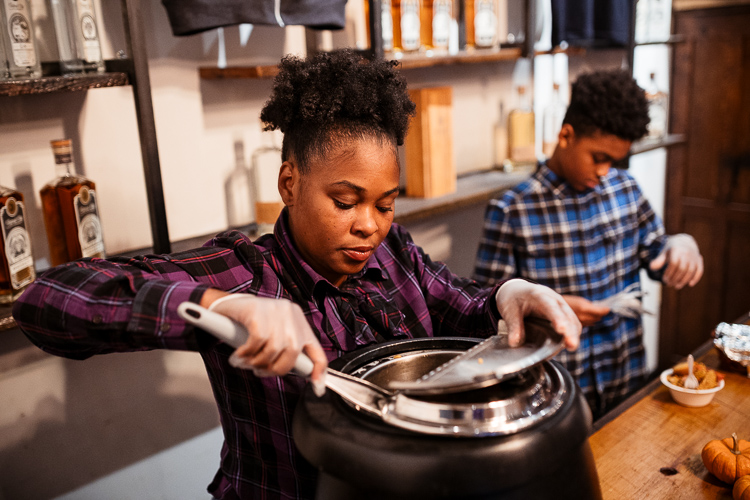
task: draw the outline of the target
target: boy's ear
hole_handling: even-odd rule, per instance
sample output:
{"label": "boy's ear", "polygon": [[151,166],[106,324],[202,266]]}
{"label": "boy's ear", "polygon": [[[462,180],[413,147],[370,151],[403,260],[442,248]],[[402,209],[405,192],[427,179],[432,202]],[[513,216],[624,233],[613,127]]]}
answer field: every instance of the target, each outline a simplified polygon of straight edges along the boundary
{"label": "boy's ear", "polygon": [[286,161],[282,163],[279,171],[278,182],[278,190],[281,196],[283,203],[287,206],[292,206],[294,203],[297,184],[299,183],[299,170],[295,164],[291,161]]}
{"label": "boy's ear", "polygon": [[575,132],[573,128],[569,123],[562,124],[562,126],[560,131],[558,135],[558,146],[564,148],[568,147],[575,139]]}

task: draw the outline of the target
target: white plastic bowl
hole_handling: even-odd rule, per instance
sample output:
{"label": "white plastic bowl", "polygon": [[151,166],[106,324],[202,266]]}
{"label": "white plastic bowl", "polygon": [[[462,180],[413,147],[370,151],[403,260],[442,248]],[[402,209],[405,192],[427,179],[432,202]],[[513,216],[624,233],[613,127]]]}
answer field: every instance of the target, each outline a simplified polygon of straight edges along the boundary
{"label": "white plastic bowl", "polygon": [[671,368],[662,372],[660,378],[661,382],[668,388],[674,401],[681,405],[689,407],[701,407],[709,404],[717,392],[724,388],[725,382],[722,378],[717,387],[711,389],[697,390],[688,389],[672,384],[666,378],[674,372]]}

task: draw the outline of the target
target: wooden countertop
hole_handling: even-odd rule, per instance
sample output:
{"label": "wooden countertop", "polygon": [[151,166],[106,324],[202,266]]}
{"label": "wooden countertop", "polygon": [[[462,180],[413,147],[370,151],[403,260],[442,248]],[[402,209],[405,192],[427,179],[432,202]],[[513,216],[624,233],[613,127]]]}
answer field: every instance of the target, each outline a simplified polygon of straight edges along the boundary
{"label": "wooden countertop", "polygon": [[[729,438],[735,431],[740,439],[750,440],[750,378],[737,373],[720,370],[726,376],[724,389],[718,392],[708,406],[697,408],[683,407],[673,401],[667,388],[657,379],[627,401],[613,411],[617,415],[596,423],[598,430],[591,436],[590,442],[596,463],[604,500],[640,499],[676,500],[705,499],[732,499],[731,486],[720,481],[707,471],[701,460],[701,451],[709,440]],[[719,368],[719,354],[710,341],[696,351],[696,357],[712,368]]]}

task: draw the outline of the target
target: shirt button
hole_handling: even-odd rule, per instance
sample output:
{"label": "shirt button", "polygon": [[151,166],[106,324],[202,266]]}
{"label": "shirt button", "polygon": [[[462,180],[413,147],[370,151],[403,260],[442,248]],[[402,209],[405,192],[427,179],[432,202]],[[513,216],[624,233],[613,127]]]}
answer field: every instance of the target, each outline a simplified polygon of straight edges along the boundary
{"label": "shirt button", "polygon": [[99,324],[101,323],[103,319],[102,316],[98,314],[93,316],[92,321],[95,324]]}
{"label": "shirt button", "polygon": [[160,331],[163,332],[168,332],[171,327],[172,326],[168,323],[162,323],[160,327]]}

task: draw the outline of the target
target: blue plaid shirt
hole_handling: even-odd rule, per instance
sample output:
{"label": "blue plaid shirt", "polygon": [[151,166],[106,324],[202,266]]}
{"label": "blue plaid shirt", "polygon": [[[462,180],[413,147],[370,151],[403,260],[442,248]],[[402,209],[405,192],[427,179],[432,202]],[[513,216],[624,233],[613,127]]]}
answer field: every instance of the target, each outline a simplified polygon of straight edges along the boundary
{"label": "blue plaid shirt", "polygon": [[[595,189],[577,192],[544,164],[540,164],[536,172],[527,180],[489,203],[485,216],[484,233],[479,245],[474,278],[485,285],[513,277],[524,277],[548,286],[559,293],[579,296],[594,301],[606,299],[634,283],[640,286],[639,269],[644,268],[658,255],[666,240],[662,223],[641,192],[636,182],[627,172],[612,168]],[[601,414],[641,384],[646,370],[641,321],[608,314],[597,324],[583,329],[580,346],[575,352],[562,352],[558,357],[577,381],[595,414]],[[652,279],[659,276],[650,272]]]}

